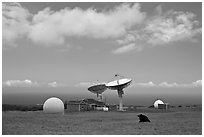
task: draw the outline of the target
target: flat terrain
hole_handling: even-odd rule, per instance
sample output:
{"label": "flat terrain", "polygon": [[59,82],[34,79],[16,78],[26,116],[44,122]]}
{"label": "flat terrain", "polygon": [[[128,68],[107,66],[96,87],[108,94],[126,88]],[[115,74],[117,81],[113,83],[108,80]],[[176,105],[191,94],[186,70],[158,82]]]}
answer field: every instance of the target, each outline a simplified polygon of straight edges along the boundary
{"label": "flat terrain", "polygon": [[[190,108],[186,109],[182,109],[158,110],[149,109],[133,111],[134,112],[119,112],[113,111],[105,112],[99,111],[77,112],[67,112],[63,115],[55,114],[46,114],[41,111],[34,112],[6,111],[2,112],[2,135],[9,134],[25,134],[29,135],[34,134],[47,134],[51,135],[56,134],[61,135],[59,134],[86,135],[90,134],[99,135],[131,135],[142,134],[155,135],[153,134],[170,135],[168,134],[174,135],[189,134],[193,135],[202,134],[202,112],[201,108]],[[147,115],[151,121],[150,123],[139,123],[137,115],[141,113]]]}

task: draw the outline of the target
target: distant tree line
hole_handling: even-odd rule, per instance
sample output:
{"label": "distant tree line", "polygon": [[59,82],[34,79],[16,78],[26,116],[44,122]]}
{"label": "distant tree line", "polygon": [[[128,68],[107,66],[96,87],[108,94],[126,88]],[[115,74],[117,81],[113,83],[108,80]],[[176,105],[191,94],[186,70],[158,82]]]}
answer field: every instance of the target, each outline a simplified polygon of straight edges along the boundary
{"label": "distant tree line", "polygon": [[2,104],[2,111],[42,111],[43,109],[43,105],[16,105],[6,104]]}

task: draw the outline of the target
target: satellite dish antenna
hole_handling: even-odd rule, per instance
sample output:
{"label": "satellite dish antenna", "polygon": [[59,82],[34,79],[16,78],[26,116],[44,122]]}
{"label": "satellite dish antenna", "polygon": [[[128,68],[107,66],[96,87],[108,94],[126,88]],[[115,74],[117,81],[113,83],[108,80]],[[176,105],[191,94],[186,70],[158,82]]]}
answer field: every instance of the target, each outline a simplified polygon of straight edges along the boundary
{"label": "satellite dish antenna", "polygon": [[89,91],[97,95],[98,101],[102,101],[102,94],[106,89],[107,91],[107,88],[105,84],[98,84],[94,85],[88,88]]}
{"label": "satellite dish antenna", "polygon": [[130,84],[132,80],[133,79],[125,78],[124,77],[117,74],[116,73],[115,77],[122,77],[122,79],[115,80],[108,83],[106,85],[109,89],[113,90],[117,90],[119,98],[119,111],[123,111],[123,107],[122,96],[124,93],[123,89],[130,85]]}

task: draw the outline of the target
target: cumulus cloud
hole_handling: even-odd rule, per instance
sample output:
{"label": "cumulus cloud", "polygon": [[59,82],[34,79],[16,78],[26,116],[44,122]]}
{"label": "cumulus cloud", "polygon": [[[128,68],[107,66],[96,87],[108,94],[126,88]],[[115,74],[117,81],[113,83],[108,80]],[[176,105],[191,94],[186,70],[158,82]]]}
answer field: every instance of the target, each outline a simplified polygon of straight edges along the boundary
{"label": "cumulus cloud", "polygon": [[36,87],[40,85],[36,82],[32,82],[31,80],[22,80],[24,81],[18,80],[8,80],[3,82],[2,81],[2,85],[8,87]]}
{"label": "cumulus cloud", "polygon": [[197,81],[192,83],[192,86],[197,87],[201,87],[202,85],[202,80],[197,80]]}
{"label": "cumulus cloud", "polygon": [[29,35],[30,39],[37,43],[52,44],[64,44],[66,37],[73,36],[82,37],[97,38],[95,39],[104,38],[115,38],[119,37],[127,32],[127,30],[134,26],[134,25],[142,22],[145,17],[144,13],[140,12],[140,5],[136,3],[132,5],[130,4],[123,4],[119,5],[114,8],[107,11],[103,11],[99,12],[95,9],[91,8],[85,10],[78,8],[71,9],[67,8],[57,11],[53,11],[49,9],[51,8],[47,8],[37,13],[39,14],[34,15],[32,25],[32,29]]}
{"label": "cumulus cloud", "polygon": [[24,37],[28,38],[32,41],[39,44],[50,45],[61,45],[65,43],[67,37],[73,36],[82,37],[86,37],[98,39],[101,38],[116,38],[121,36],[125,34],[127,30],[144,20],[145,14],[140,11],[140,4],[137,3],[133,4],[126,3],[118,5],[111,9],[107,10],[98,11],[94,8],[82,9],[77,7],[72,9],[68,7],[57,11],[53,11],[48,7],[40,11],[36,14],[32,15],[27,9],[23,7],[18,3],[3,3],[3,40],[5,44],[14,44],[16,40]]}
{"label": "cumulus cloud", "polygon": [[151,81],[150,82],[144,83],[133,83],[129,86],[134,87],[155,87],[157,85],[155,84]]}
{"label": "cumulus cloud", "polygon": [[25,37],[29,32],[30,28],[30,23],[28,20],[29,17],[31,17],[31,15],[28,10],[24,9],[19,3],[3,3],[2,6],[2,40],[3,44],[15,47],[17,46],[16,41],[20,39]]}
{"label": "cumulus cloud", "polygon": [[[80,37],[85,37],[97,39],[104,38],[117,38],[123,35],[130,29],[137,24],[141,23],[145,17],[145,13],[140,11],[140,4],[137,3],[133,4],[126,3],[118,5],[111,9],[107,10],[98,11],[94,8],[82,9],[77,7],[72,9],[68,7],[57,11],[53,11],[48,7],[40,11],[36,14],[32,15],[27,9],[23,7],[18,3],[3,3],[3,40],[5,44],[16,45],[15,43],[18,39],[23,38],[28,38],[35,43],[49,46],[56,45],[61,45],[65,43],[67,37],[73,36]],[[30,18],[30,20],[27,19]]]}
{"label": "cumulus cloud", "polygon": [[147,24],[145,28],[144,29],[145,34],[146,32],[147,38],[146,36],[148,44],[158,45],[166,43],[184,40],[190,40],[194,38],[196,36],[202,33],[202,30],[200,26],[199,28],[199,23],[196,19],[196,15],[190,12],[176,11],[171,10],[162,14],[161,13],[158,15],[153,17],[147,21]]}
{"label": "cumulus cloud", "polygon": [[149,87],[157,86],[151,81],[147,83],[137,83],[138,86]]}

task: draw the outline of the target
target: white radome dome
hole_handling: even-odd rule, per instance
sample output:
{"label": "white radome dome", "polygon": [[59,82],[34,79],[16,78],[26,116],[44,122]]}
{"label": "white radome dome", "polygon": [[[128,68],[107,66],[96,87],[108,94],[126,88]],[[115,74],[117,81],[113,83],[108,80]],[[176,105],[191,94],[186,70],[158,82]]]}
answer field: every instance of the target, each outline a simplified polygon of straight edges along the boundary
{"label": "white radome dome", "polygon": [[55,97],[52,97],[48,99],[44,102],[43,109],[43,111],[46,113],[64,113],[64,104],[60,99]]}
{"label": "white radome dome", "polygon": [[158,104],[164,104],[164,102],[160,100],[156,100],[154,103],[154,107],[157,108],[158,108]]}

